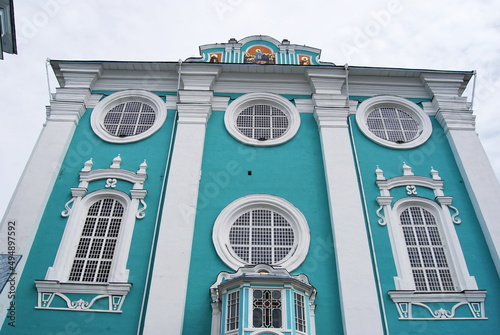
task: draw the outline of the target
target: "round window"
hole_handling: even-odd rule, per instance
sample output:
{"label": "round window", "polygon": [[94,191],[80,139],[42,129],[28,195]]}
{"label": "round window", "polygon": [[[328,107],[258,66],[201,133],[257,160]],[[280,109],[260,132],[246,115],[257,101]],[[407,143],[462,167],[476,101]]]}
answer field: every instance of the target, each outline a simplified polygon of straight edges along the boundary
{"label": "round window", "polygon": [[227,265],[234,269],[247,265],[265,264],[283,267],[290,271],[299,266],[305,258],[309,245],[309,231],[306,219],[298,209],[284,199],[268,194],[254,194],[236,200],[227,206],[219,215],[215,223],[213,233],[213,241],[218,254]]}
{"label": "round window", "polygon": [[421,108],[409,100],[392,96],[378,96],[366,100],[360,104],[356,112],[356,120],[359,127],[364,134],[372,140],[380,144],[391,148],[402,149],[412,148],[422,144],[429,138],[432,132],[432,126],[428,117]]}
{"label": "round window", "polygon": [[226,128],[234,138],[243,143],[258,146],[269,146],[281,144],[291,139],[296,133],[300,125],[300,117],[297,109],[290,101],[278,95],[267,93],[250,93],[238,98],[228,106],[224,119]]}
{"label": "round window", "polygon": [[108,142],[117,143],[128,143],[138,141],[148,137],[158,130],[163,124],[166,118],[166,109],[163,100],[155,94],[146,91],[136,90],[119,91],[111,95],[102,100],[94,109],[91,116],[91,126],[95,133],[102,139]]}

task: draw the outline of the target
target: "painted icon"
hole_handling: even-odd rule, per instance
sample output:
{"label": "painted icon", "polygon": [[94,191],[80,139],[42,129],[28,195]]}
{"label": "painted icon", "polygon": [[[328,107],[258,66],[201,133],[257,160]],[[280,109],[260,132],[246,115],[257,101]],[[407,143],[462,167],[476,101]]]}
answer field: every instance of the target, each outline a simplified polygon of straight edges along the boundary
{"label": "painted icon", "polygon": [[256,45],[258,46],[253,46],[248,49],[247,50],[244,55],[244,63],[257,64],[276,64],[275,59],[275,55],[270,48],[260,45]]}

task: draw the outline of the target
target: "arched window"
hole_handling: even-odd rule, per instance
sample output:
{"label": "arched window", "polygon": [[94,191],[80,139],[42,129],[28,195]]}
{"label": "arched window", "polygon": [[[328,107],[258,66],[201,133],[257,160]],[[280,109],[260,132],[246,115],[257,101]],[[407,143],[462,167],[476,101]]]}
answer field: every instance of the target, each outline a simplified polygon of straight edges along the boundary
{"label": "arched window", "polygon": [[88,211],[69,276],[68,281],[83,282],[107,282],[110,274],[113,258],[115,251],[124,214],[124,207],[118,200],[111,198],[104,198],[91,205]]}
{"label": "arched window", "polygon": [[445,247],[439,229],[436,218],[431,212],[424,208],[419,206],[411,206],[404,209],[399,216],[399,219],[405,242],[416,290],[419,291],[455,291],[454,281],[452,277],[447,259]]}

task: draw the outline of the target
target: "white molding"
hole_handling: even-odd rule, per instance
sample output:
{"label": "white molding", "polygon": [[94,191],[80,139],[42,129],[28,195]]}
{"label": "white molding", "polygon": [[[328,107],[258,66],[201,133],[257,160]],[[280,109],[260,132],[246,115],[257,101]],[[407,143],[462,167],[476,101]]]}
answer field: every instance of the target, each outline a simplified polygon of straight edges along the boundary
{"label": "white molding", "polygon": [[[116,92],[100,101],[93,110],[91,116],[91,126],[95,134],[105,141],[112,143],[129,143],[139,141],[150,136],[160,129],[167,117],[165,104],[161,98],[150,92],[142,90],[123,90],[125,91]],[[154,123],[148,130],[136,135],[124,137],[123,138],[112,135],[104,128],[103,123],[105,117],[108,111],[116,106],[129,101],[137,101],[148,104],[150,106],[154,109],[156,116]]]}
{"label": "white molding", "polygon": [[[388,294],[396,305],[398,310],[400,320],[483,320],[487,319],[485,315],[485,307],[484,303],[486,295],[486,291],[482,290],[466,290],[462,292],[442,293],[419,293],[412,290],[401,290],[399,291],[389,291]],[[470,312],[469,316],[456,317],[456,311],[459,307],[467,305],[466,310]],[[414,316],[413,311],[416,307],[427,312],[427,317],[422,316],[422,312],[418,313]],[[450,308],[452,302],[454,305]]]}
{"label": "white molding", "polygon": [[[38,302],[35,309],[62,310],[68,311],[95,312],[121,313],[124,300],[132,285],[131,283],[109,283],[105,284],[85,283],[61,283],[57,281],[39,280],[35,280],[35,284],[38,294]],[[108,309],[102,309],[92,308],[95,302],[104,299],[108,301]],[[66,303],[66,307],[56,307],[51,305],[55,297],[59,297]],[[88,295],[95,295],[89,302],[82,298],[89,299]],[[79,294],[81,299],[75,301]],[[71,297],[66,295],[71,293]]]}
{"label": "white molding", "polygon": [[[297,132],[300,126],[300,116],[296,107],[288,100],[278,95],[270,93],[249,93],[236,99],[228,106],[224,116],[224,122],[227,130],[235,139],[242,143],[257,146],[272,146],[281,144],[286,142],[293,138]],[[250,138],[242,134],[238,129],[236,125],[236,120],[239,114],[246,108],[257,104],[264,104],[273,106],[279,109],[287,116],[289,123],[289,128],[281,137],[277,138],[269,139],[265,141],[260,141],[256,139]]]}
{"label": "white molding", "polygon": [[[429,118],[423,110],[416,104],[406,99],[395,96],[381,95],[383,96],[376,96],[363,101],[358,107],[356,113],[356,121],[358,126],[365,136],[371,140],[383,146],[395,149],[407,149],[416,147],[426,142],[432,133],[432,125]],[[415,139],[404,143],[397,143],[378,137],[369,130],[367,123],[367,117],[372,110],[380,107],[391,107],[400,109],[408,114],[417,122],[420,132]]]}
{"label": "white molding", "polygon": [[[343,108],[330,108],[328,112],[317,108],[315,115],[319,128],[324,165],[331,223],[337,268],[344,334],[367,334],[380,335],[384,333],[371,254],[366,228],[365,216],[363,208],[349,130],[347,126],[347,118],[349,114],[349,107]],[[360,322],[360,315],[363,315],[363,322]]]}
{"label": "white molding", "polygon": [[306,218],[294,205],[282,198],[268,194],[251,194],[238,199],[232,202],[222,210],[215,222],[212,234],[212,239],[217,253],[224,263],[234,270],[250,265],[239,258],[232,248],[229,239],[229,232],[237,218],[249,211],[255,209],[267,209],[276,212],[285,218],[292,228],[294,232],[294,244],[289,256],[277,263],[271,265],[281,267],[291,272],[298,267],[304,260],[308,252],[310,240],[310,233]]}

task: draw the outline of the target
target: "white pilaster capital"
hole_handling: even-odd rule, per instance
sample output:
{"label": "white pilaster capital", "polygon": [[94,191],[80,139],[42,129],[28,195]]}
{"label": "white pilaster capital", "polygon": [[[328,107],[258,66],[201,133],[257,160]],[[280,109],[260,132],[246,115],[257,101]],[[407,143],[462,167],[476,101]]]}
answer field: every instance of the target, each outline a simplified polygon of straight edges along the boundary
{"label": "white pilaster capital", "polygon": [[438,95],[443,95],[459,97],[465,89],[467,85],[467,79],[465,73],[423,73],[419,76],[426,89],[431,96]]}
{"label": "white pilaster capital", "polygon": [[325,69],[307,68],[305,74],[309,81],[314,93],[325,94],[341,94],[341,89],[345,82],[346,76],[346,72],[342,69]]}
{"label": "white pilaster capital", "polygon": [[51,105],[46,107],[47,122],[72,122],[76,125],[84,113],[86,109],[84,102],[58,101],[51,101]]}
{"label": "white pilaster capital", "polygon": [[209,104],[212,102],[213,96],[213,91],[205,90],[180,90],[179,89],[178,94],[179,103],[188,104]]}
{"label": "white pilaster capital", "polygon": [[198,64],[183,64],[180,71],[181,78],[183,85],[184,90],[210,90],[215,80],[219,75],[221,71],[222,67],[212,64],[209,65],[205,64],[204,65]]}
{"label": "white pilaster capital", "polygon": [[314,117],[317,122],[320,129],[325,128],[348,128],[347,119],[349,114],[349,110],[345,108],[344,109],[316,107],[314,113]]}
{"label": "white pilaster capital", "polygon": [[101,75],[103,71],[103,65],[100,63],[70,63],[58,62],[54,64],[53,63],[54,71],[61,87],[70,88],[86,88],[91,89],[93,85]]}
{"label": "white pilaster capital", "polygon": [[178,124],[199,124],[206,125],[211,114],[212,109],[210,104],[177,104],[178,116]]}

